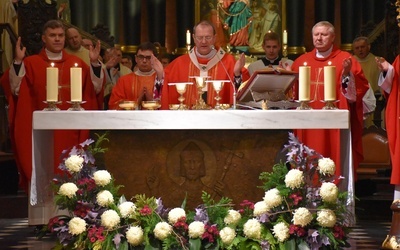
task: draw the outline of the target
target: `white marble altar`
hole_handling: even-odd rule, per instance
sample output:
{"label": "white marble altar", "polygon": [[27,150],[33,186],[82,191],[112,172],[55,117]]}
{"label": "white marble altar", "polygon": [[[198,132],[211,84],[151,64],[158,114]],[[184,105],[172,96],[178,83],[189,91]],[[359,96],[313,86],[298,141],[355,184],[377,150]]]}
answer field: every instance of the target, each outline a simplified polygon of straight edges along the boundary
{"label": "white marble altar", "polygon": [[260,129],[262,130],[275,129],[340,129],[342,138],[342,164],[346,179],[341,185],[341,189],[350,191],[349,206],[354,208],[353,185],[353,175],[349,117],[349,112],[345,110],[227,110],[221,111],[199,110],[187,110],[183,111],[35,111],[33,115],[33,166],[31,186],[29,214],[29,225],[44,225],[57,212],[53,202],[50,182],[53,176],[53,130],[63,129],[120,130],[238,130]]}

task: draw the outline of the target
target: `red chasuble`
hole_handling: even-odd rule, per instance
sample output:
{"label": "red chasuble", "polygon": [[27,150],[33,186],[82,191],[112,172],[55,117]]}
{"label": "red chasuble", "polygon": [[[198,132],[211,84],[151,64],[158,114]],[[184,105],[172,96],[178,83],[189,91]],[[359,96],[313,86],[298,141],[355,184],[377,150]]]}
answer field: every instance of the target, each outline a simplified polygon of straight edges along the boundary
{"label": "red chasuble", "polygon": [[[334,46],[331,54],[326,58],[316,58],[316,49],[297,58],[292,65],[292,70],[299,72],[299,66],[306,64],[311,67],[310,106],[314,109],[323,109],[324,103],[320,101],[324,99],[324,66],[328,66],[329,61],[336,67],[336,98],[340,101],[334,104],[340,109],[346,109],[350,111],[350,118],[354,171],[363,159],[362,143],[363,119],[363,109],[362,98],[369,87],[368,82],[364,76],[361,66],[349,53],[341,50]],[[336,174],[341,175],[340,154],[341,139],[340,138],[340,130],[336,129],[322,130],[295,130],[295,134],[304,144],[320,153],[325,157],[331,158],[336,163]],[[343,68],[342,66],[343,60],[350,57],[352,57],[352,66],[351,71],[354,76],[356,85],[357,99],[355,103],[349,103],[342,93],[341,86],[341,76]],[[295,99],[298,99],[298,84],[294,85]]]}
{"label": "red chasuble", "polygon": [[[7,69],[4,73],[0,81],[2,87],[8,104],[8,123],[9,133],[11,144],[12,149],[15,160],[18,168],[20,165],[18,161],[18,157],[17,152],[15,145],[14,129],[15,117],[16,106],[18,98],[14,95],[12,94],[10,85],[9,76],[9,69]],[[23,190],[28,191],[28,187],[27,185],[28,181],[25,177],[24,175],[20,175],[19,180],[19,185]]]}
{"label": "red chasuble", "polygon": [[121,101],[125,100],[132,101],[138,101],[139,95],[144,87],[146,87],[148,91],[153,91],[156,77],[156,72],[152,73],[154,74],[148,75],[140,75],[140,76],[135,73],[131,73],[127,75],[121,76],[118,80],[116,84],[113,88],[109,102],[109,109],[119,109],[118,105]]}
{"label": "red chasuble", "polygon": [[[230,80],[234,81],[234,66],[236,62],[234,56],[227,54],[222,50],[218,50],[216,55],[210,59],[197,58],[193,48],[189,54],[183,55],[173,60],[165,69],[165,76],[162,91],[162,109],[169,109],[169,104],[179,104],[178,98],[179,96],[175,86],[169,86],[168,83],[187,82],[191,82],[194,84],[188,86],[185,94],[184,95],[185,99],[184,103],[190,107],[195,104],[198,97],[198,91],[194,79],[190,78],[192,76],[200,76],[201,70],[206,76],[210,76],[209,80]],[[221,104],[226,103],[233,104],[233,87],[231,83],[226,82],[219,94],[221,98],[220,102]],[[216,94],[213,88],[212,84],[208,84],[207,91],[207,98],[206,103],[214,107],[216,103],[215,98]],[[245,81],[250,78],[247,69],[243,68],[242,71],[242,80]]]}
{"label": "red chasuble", "polygon": [[[32,169],[32,122],[33,112],[37,110],[42,110],[48,106],[43,102],[46,101],[46,68],[51,66],[52,62],[59,70],[59,99],[62,103],[57,106],[62,110],[66,110],[72,106],[66,101],[70,101],[70,68],[76,65],[82,68],[82,100],[86,102],[81,106],[86,110],[90,110],[99,109],[93,84],[90,77],[89,67],[80,58],[67,54],[64,50],[62,59],[58,61],[50,61],[43,49],[40,54],[27,57],[24,62],[26,73],[22,80],[18,97],[15,116],[15,141],[18,154],[20,175],[23,175],[23,180],[31,181]],[[60,162],[60,158],[62,151],[80,143],[89,137],[89,131],[69,130],[58,130],[54,132],[54,149],[49,149],[49,153],[54,151],[54,158],[55,172],[58,172],[58,165]]]}
{"label": "red chasuble", "polygon": [[[393,64],[395,72],[391,89],[390,93],[387,97],[387,100],[385,118],[387,132],[392,163],[391,184],[398,185],[400,184],[400,126],[400,91],[399,87],[400,81],[400,59],[398,55]],[[384,91],[385,95],[388,94]]]}

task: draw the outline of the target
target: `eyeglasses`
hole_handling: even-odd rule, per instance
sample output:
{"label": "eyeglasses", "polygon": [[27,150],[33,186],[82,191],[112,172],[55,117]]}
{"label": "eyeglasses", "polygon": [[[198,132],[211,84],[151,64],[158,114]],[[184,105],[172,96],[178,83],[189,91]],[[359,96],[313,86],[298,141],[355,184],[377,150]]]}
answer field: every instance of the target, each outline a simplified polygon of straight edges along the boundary
{"label": "eyeglasses", "polygon": [[151,58],[151,56],[148,56],[138,55],[136,56],[138,60],[139,59],[141,61],[145,60],[143,59],[150,60]]}
{"label": "eyeglasses", "polygon": [[213,36],[195,36],[195,39],[200,42],[203,41],[204,38],[206,41],[211,41],[213,38]]}

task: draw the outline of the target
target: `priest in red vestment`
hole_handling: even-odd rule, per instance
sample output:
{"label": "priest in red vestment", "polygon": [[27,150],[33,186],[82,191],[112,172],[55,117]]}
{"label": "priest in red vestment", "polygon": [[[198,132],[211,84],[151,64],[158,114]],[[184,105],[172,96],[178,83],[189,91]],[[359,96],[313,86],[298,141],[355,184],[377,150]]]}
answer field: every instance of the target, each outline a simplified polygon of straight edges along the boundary
{"label": "priest in red vestment", "polygon": [[[5,97],[7,101],[8,107],[7,117],[8,133],[9,138],[10,136],[11,147],[17,166],[19,166],[17,152],[15,146],[14,132],[15,114],[16,109],[15,108],[18,100],[17,96],[13,95],[11,89],[9,75],[9,69],[7,69],[4,73],[0,80],[0,84],[4,92]],[[28,190],[27,181],[27,180],[22,178],[24,178],[24,176],[20,176],[19,185],[23,190]]]}
{"label": "priest in red vestment", "polygon": [[379,82],[378,84],[381,88],[387,100],[385,117],[385,121],[391,157],[392,170],[390,183],[395,185],[394,200],[400,199],[400,125],[400,90],[399,86],[400,82],[400,56],[398,55],[391,66],[384,58],[376,58],[378,66],[384,73],[380,75]]}
{"label": "priest in red vestment", "polygon": [[[209,76],[209,80],[227,80],[219,94],[221,98],[220,103],[233,104],[233,95],[241,82],[249,79],[249,73],[244,66],[246,61],[243,53],[236,62],[234,56],[226,53],[220,48],[215,48],[214,44],[216,40],[216,32],[213,24],[208,21],[202,21],[194,27],[193,38],[196,46],[188,52],[190,53],[181,56],[172,61],[165,69],[165,73],[164,86],[162,90],[162,109],[168,109],[170,104],[179,104],[178,99],[179,95],[174,85],[169,86],[168,83],[189,82],[193,82],[193,84],[188,86],[184,95],[185,99],[184,103],[190,108],[195,104],[198,99],[198,91],[192,77],[198,76],[205,77]],[[206,96],[204,101],[212,107],[216,105],[216,94],[211,83],[207,86],[205,90]]]}
{"label": "priest in red vestment", "polygon": [[[66,53],[64,49],[65,35],[64,25],[59,20],[50,20],[44,25],[42,37],[44,47],[38,55],[34,55],[24,58],[25,52],[25,48],[21,48],[21,38],[18,39],[16,47],[16,56],[9,73],[11,90],[14,95],[18,96],[18,101],[16,107],[15,113],[14,136],[18,159],[17,163],[22,180],[30,181],[32,174],[32,122],[33,112],[37,110],[42,110],[47,107],[46,100],[46,68],[51,67],[52,63],[58,70],[58,84],[59,86],[58,97],[59,104],[57,105],[60,110],[66,110],[72,106],[68,103],[71,99],[70,78],[70,68],[75,67],[82,67],[82,101],[86,102],[81,106],[87,110],[99,109],[101,102],[98,102],[97,96],[102,93],[104,78],[100,62],[97,60],[100,52],[100,44],[90,51],[91,63],[90,67],[78,57]],[[89,131],[78,131],[80,130],[69,131],[59,130],[54,132],[54,150],[48,150],[50,152],[54,151],[55,167],[55,173],[60,162],[60,157],[63,150],[68,149],[87,139],[89,135]],[[28,186],[24,182],[22,186]]]}
{"label": "priest in red vestment", "polygon": [[[311,51],[297,58],[292,65],[292,70],[299,72],[299,66],[307,65],[311,67],[310,106],[314,109],[322,109],[324,106],[324,67],[329,65],[336,66],[336,96],[337,102],[334,104],[340,109],[346,109],[350,111],[350,119],[353,160],[353,166],[355,170],[359,164],[363,159],[362,143],[363,119],[363,106],[362,99],[364,95],[369,88],[368,82],[364,75],[360,64],[348,52],[342,51],[334,45],[335,33],[334,27],[330,22],[323,21],[314,25],[312,31],[313,43],[315,48]],[[296,130],[295,132],[299,139],[306,145],[320,153],[325,157],[331,158],[336,163],[336,174],[341,175],[343,166],[340,166],[341,160],[340,150],[341,144],[340,129],[332,129],[316,130]],[[298,85],[294,86],[295,99],[298,100]]]}
{"label": "priest in red vestment", "polygon": [[109,105],[110,109],[119,109],[119,103],[122,101],[135,101],[140,105],[142,100],[152,101],[151,100],[159,99],[161,95],[161,91],[164,75],[164,69],[162,63],[157,58],[157,50],[154,44],[150,42],[146,42],[139,45],[135,57],[136,65],[137,69],[135,71],[120,77],[112,90]]}

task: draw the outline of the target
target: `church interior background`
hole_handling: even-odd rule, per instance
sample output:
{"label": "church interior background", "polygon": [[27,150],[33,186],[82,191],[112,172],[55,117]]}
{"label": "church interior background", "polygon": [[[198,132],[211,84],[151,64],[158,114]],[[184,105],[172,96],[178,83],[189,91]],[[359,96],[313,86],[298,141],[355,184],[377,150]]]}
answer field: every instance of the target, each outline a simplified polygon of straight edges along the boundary
{"label": "church interior background", "polygon": [[[211,20],[216,25],[218,38],[217,44],[233,54],[246,53],[246,61],[250,62],[263,55],[260,45],[260,38],[265,31],[273,30],[282,35],[285,30],[288,34],[286,54],[292,59],[312,49],[311,28],[317,21],[326,20],[334,24],[336,31],[336,44],[343,49],[351,52],[353,39],[358,36],[367,36],[372,43],[371,52],[384,57],[391,63],[398,54],[399,37],[396,1],[391,0],[256,0],[104,0],[19,0],[16,5],[19,20],[11,27],[15,34],[8,34],[15,45],[16,36],[21,36],[23,43],[28,49],[28,54],[35,54],[41,48],[40,39],[41,27],[48,20],[60,17],[67,26],[77,27],[85,38],[101,39],[103,49],[118,45],[125,54],[134,54],[138,45],[145,41],[157,42],[161,52],[178,56],[187,52],[186,32],[192,30],[195,23],[203,19]],[[286,135],[279,134],[271,141],[256,139],[260,137],[259,131],[255,131],[252,138],[244,143],[260,150],[274,150],[282,144]],[[0,99],[1,110],[0,151],[10,153],[10,146],[7,131],[6,101],[1,94]],[[166,146],[178,145],[183,141],[196,141],[201,148],[205,136],[212,147],[218,144],[214,134],[187,133],[171,143]],[[247,39],[231,40],[231,27],[225,25],[241,14],[248,22],[240,28],[247,29]],[[117,148],[116,141],[129,145],[143,135],[134,133],[128,140],[124,132],[112,134],[112,147]],[[276,150],[273,156],[266,156],[248,163],[255,169],[247,174],[256,176],[260,171],[260,161],[275,161]],[[103,159],[108,163],[121,159],[126,152],[117,150]],[[208,164],[215,164],[225,158],[223,151],[218,151],[214,159]],[[239,145],[231,137],[224,135],[230,147]],[[124,179],[124,169],[114,170],[118,178]],[[151,145],[145,144],[135,150],[152,150]],[[260,152],[252,151],[246,156],[255,159]],[[168,140],[168,136],[151,133],[147,136],[154,138],[160,136]],[[145,167],[151,169],[153,164],[162,161],[155,156],[154,161]],[[236,157],[231,168],[236,169],[240,157]],[[149,189],[146,181],[140,189],[144,192]],[[1,73],[7,66],[3,62],[0,67]],[[4,35],[7,31],[7,26],[1,26]],[[245,196],[246,191],[242,190],[239,198]],[[133,182],[132,178],[125,178],[125,182]],[[135,161],[145,161],[140,156]],[[57,13],[61,6],[64,10],[60,13]],[[234,173],[230,172],[231,178],[235,178]],[[132,159],[122,159],[126,163]],[[239,131],[235,139],[241,136]],[[140,175],[140,170],[134,173]],[[251,182],[249,177],[245,182]],[[143,176],[148,180],[149,176]]]}

